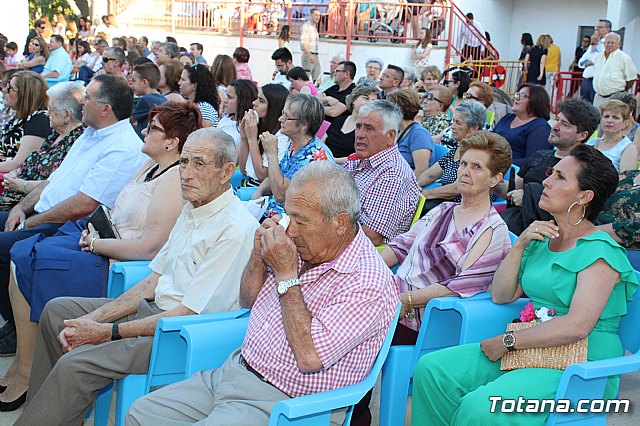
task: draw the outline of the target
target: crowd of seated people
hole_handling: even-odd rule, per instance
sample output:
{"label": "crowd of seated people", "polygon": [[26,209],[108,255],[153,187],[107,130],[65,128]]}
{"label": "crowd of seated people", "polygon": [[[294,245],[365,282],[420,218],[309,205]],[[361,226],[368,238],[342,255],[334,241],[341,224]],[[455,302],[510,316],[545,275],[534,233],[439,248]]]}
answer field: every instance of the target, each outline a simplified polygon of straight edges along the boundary
{"label": "crowd of seated people", "polygon": [[[638,285],[632,270],[640,267],[638,152],[631,137],[632,101],[610,99],[599,108],[579,99],[559,103],[559,113],[550,121],[549,95],[541,86],[525,83],[516,90],[512,109],[466,69],[442,70],[426,63],[407,69],[374,57],[358,64],[338,55],[331,59],[330,72],[314,81],[283,45],[273,53],[275,69],[272,81],[254,82],[248,62],[252,52],[243,47],[216,55],[208,66],[199,42],[181,48],[173,37],[149,44],[147,38],[87,36],[89,42],[52,35],[48,43],[37,33],[28,39],[27,56],[2,72],[0,171],[3,186],[0,219],[0,313],[6,321],[0,329],[0,355],[16,355],[0,384],[0,411],[12,411],[28,402],[16,425],[81,422],[98,389],[125,375],[146,373],[156,324],[160,318],[252,308],[245,342],[219,369],[203,372],[138,400],[129,411],[129,424],[146,424],[161,419],[206,418],[265,421],[277,401],[353,384],[365,378],[388,331],[394,334],[393,345],[415,344],[426,304],[443,295],[464,298],[490,291],[495,303],[507,303],[525,294],[540,306],[545,291],[556,292],[559,330],[515,331],[515,349],[566,343],[588,334],[597,347],[588,349],[593,360],[617,356],[617,328],[602,332],[599,324],[620,316]],[[556,372],[500,372],[498,359],[509,349],[500,337],[428,355],[416,367],[413,407],[415,425],[427,419],[482,419],[487,392],[522,392],[523,386],[502,387],[505,378],[540,383],[531,397],[548,397],[560,377]],[[148,260],[152,273],[116,299],[106,299],[107,273],[113,261]],[[370,424],[369,394],[355,407],[353,424]],[[223,381],[242,393],[240,412],[226,413],[224,406],[236,394],[220,386]],[[94,217],[111,216],[113,239],[96,228]],[[242,202],[232,177],[239,174],[253,196]],[[455,401],[438,390],[463,381],[465,387]],[[496,208],[496,195],[508,201],[505,211]],[[455,373],[448,367],[453,359],[465,367]],[[590,285],[600,288],[597,298],[584,288]],[[401,322],[390,323],[399,305]],[[618,385],[610,379],[607,396]],[[508,230],[519,237],[512,246]],[[101,30],[114,30],[109,19]],[[603,276],[597,284],[586,275]],[[550,289],[534,288],[542,280]],[[249,206],[262,206],[258,216]]]}

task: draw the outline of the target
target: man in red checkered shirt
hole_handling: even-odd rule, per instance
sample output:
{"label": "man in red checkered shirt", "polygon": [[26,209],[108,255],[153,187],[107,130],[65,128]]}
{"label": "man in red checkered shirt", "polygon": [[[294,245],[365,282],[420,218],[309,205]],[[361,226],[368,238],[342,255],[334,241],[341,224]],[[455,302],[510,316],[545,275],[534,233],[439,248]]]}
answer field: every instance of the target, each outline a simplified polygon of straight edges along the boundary
{"label": "man in red checkered shirt", "polygon": [[359,189],[362,210],[359,221],[365,233],[376,246],[386,243],[398,235],[408,231],[417,206],[420,192],[414,173],[399,151],[396,143],[402,118],[402,113],[398,106],[386,100],[377,100],[368,103],[361,108],[356,121],[355,140],[355,153],[350,156],[344,166],[353,176]]}
{"label": "man in red checkered shirt", "polygon": [[127,425],[145,425],[165,422],[192,423],[207,419],[216,424],[252,425],[267,424],[273,406],[280,400],[329,390],[354,384],[364,379],[372,367],[398,306],[398,292],[393,277],[358,223],[360,208],[357,186],[348,172],[328,162],[319,161],[308,164],[296,174],[287,190],[285,208],[291,220],[287,230],[278,224],[279,216],[266,220],[255,234],[254,247],[241,283],[240,304],[253,310],[242,347],[234,352],[219,369],[195,373],[190,379],[158,390],[135,402],[128,413]]}

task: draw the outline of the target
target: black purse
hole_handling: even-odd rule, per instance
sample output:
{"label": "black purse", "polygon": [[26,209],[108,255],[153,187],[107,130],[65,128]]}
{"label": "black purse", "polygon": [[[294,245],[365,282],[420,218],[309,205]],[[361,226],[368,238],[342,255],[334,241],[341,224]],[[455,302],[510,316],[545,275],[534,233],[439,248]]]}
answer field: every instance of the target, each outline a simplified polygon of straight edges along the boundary
{"label": "black purse", "polygon": [[96,209],[91,215],[88,222],[92,225],[99,234],[101,238],[121,238],[114,224],[110,214],[106,206],[100,204]]}

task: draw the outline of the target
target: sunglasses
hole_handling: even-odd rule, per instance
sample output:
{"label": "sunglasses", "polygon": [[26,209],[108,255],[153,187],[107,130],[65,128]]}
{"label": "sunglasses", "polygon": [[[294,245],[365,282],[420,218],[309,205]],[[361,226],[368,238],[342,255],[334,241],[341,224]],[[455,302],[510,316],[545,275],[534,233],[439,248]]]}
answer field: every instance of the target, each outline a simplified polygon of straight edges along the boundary
{"label": "sunglasses", "polygon": [[463,94],[463,99],[467,100],[471,99],[472,100],[479,100],[479,98],[468,92],[467,92]]}
{"label": "sunglasses", "polygon": [[115,58],[111,58],[105,57],[103,55],[102,60],[102,62],[105,63],[110,62],[108,61],[116,60]]}
{"label": "sunglasses", "polygon": [[444,103],[442,101],[435,97],[435,96],[432,92],[428,92],[430,93],[427,93],[425,99],[428,100],[434,100],[440,103]]}

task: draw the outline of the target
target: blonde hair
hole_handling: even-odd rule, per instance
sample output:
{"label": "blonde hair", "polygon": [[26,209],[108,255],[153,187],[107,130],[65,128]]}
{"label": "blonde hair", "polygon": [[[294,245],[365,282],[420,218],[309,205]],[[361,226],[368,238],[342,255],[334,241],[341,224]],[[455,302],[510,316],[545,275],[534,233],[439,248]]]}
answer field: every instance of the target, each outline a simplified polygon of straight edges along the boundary
{"label": "blonde hair", "polygon": [[631,107],[626,103],[620,100],[613,99],[605,102],[606,103],[601,104],[600,109],[601,115],[604,115],[605,111],[608,111],[619,114],[623,117],[623,120],[629,120],[631,116]]}
{"label": "blonde hair", "polygon": [[47,83],[41,75],[32,71],[25,70],[17,72],[12,76],[10,81],[14,82],[19,96],[17,97],[16,114],[16,119],[23,119],[27,117],[35,111],[45,110],[48,106]]}

